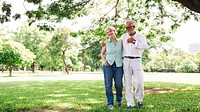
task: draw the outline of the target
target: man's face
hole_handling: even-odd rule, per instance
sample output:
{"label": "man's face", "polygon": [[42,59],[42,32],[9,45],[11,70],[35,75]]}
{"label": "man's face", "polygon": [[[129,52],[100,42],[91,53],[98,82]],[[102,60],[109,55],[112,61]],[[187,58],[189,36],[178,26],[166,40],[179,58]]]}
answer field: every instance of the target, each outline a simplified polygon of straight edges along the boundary
{"label": "man's face", "polygon": [[135,33],[135,26],[132,25],[127,23],[125,26],[126,28],[126,30],[129,34],[130,35]]}

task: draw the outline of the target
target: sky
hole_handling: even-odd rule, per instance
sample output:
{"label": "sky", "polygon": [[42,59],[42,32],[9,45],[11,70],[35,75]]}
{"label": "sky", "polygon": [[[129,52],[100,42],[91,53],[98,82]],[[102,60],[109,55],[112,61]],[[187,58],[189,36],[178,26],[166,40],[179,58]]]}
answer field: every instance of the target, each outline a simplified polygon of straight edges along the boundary
{"label": "sky", "polygon": [[[191,20],[187,22],[186,23],[181,25],[174,34],[171,35],[175,38],[174,46],[182,49],[183,50],[188,52],[189,50],[188,46],[189,46],[190,43],[200,42],[200,38],[199,34],[200,30],[199,31],[200,23],[200,22],[196,22]],[[28,4],[22,0],[5,0],[13,5],[12,9],[13,7],[12,13],[16,13],[17,12],[21,14],[23,14],[26,10],[30,10],[30,8],[34,8],[34,5]],[[77,21],[79,21],[80,26],[84,26],[88,24],[87,23],[86,21],[90,18],[83,19],[81,18]],[[17,22],[13,22],[12,24],[13,28],[15,26],[17,26],[21,23],[19,22],[23,22],[23,20],[18,20]],[[69,22],[65,21],[66,24],[69,24]],[[25,19],[24,16],[23,19]],[[45,0],[47,1],[49,0]]]}
{"label": "sky", "polygon": [[183,49],[183,50],[188,52],[189,50],[189,44],[198,43],[196,42],[200,43],[200,34],[199,36],[200,28],[200,22],[198,22],[190,20],[191,21],[186,22],[186,23],[181,25],[173,35],[173,36],[175,39],[175,43],[174,45],[179,48]]}

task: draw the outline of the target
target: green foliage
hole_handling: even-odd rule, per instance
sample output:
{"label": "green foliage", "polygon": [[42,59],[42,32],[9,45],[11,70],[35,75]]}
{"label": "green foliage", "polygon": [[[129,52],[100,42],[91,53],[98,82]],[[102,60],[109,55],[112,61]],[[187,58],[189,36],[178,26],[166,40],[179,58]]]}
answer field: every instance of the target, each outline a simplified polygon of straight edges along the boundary
{"label": "green foliage", "polygon": [[[34,57],[34,62],[37,64],[41,63],[40,62],[40,60],[45,60],[40,58],[44,57],[40,55],[45,55],[42,53],[43,51],[41,46],[45,44],[44,43],[50,39],[47,39],[52,37],[50,36],[49,36],[51,32],[47,32],[42,30],[42,31],[37,27],[33,25],[32,26],[28,26],[27,24],[20,26],[14,33],[13,39],[17,42],[21,43],[22,44],[33,53],[36,57],[35,59]],[[34,73],[34,70],[33,71]]]}
{"label": "green foliage", "polygon": [[37,19],[35,20],[39,20],[43,18],[44,16],[45,11],[44,11],[43,7],[39,6],[38,10],[34,11],[27,11],[26,14],[28,17],[28,18],[32,18],[33,20]]}
{"label": "green foliage", "polygon": [[[25,13],[26,15],[29,19],[29,25],[38,20],[42,20],[43,19],[57,21],[62,21],[63,18],[72,19],[76,17],[79,17],[87,14],[87,12],[85,8],[87,7],[87,4],[89,4],[91,0],[76,1],[74,0],[64,0],[52,1],[47,4],[43,5],[43,0],[24,0],[27,1],[29,3],[33,3],[33,4],[38,6],[39,7],[35,10],[29,10]],[[8,1],[3,1],[0,7],[1,7],[1,9],[4,14],[0,14],[0,22],[2,23],[10,21],[11,15],[13,15],[12,17],[16,20],[20,18],[21,16],[22,15],[18,13],[14,14],[11,14],[12,11],[11,10],[12,5],[8,3],[6,2]],[[51,19],[52,18],[54,19]]]}
{"label": "green foliage", "polygon": [[23,65],[27,65],[33,62],[33,60],[35,57],[35,55],[27,49],[20,43],[16,42],[11,39],[7,38],[1,38],[0,41],[0,55],[1,55],[0,59],[0,63],[4,65],[8,68],[10,72],[10,76],[11,76],[12,68],[15,66]]}
{"label": "green foliage", "polygon": [[200,72],[200,51],[195,54],[193,59],[195,63],[196,63],[198,67],[198,71]]}
{"label": "green foliage", "polygon": [[[198,18],[199,16],[198,14],[190,13],[188,15],[189,10],[183,10],[181,5],[175,3],[168,0],[163,1],[159,0],[137,1],[139,0],[128,0],[126,1],[119,1],[114,7],[112,1],[110,2],[106,2],[105,8],[109,6],[113,6],[107,13],[98,19],[95,19],[94,23],[91,28],[92,29],[94,30],[93,34],[97,37],[104,37],[103,34],[103,28],[104,30],[106,26],[115,26],[117,29],[117,33],[118,31],[117,37],[119,37],[124,33],[126,32],[124,26],[124,24],[125,20],[129,19],[133,19],[137,21],[136,29],[145,35],[147,39],[149,46],[150,49],[157,49],[161,48],[167,43],[173,41],[173,39],[170,35],[174,32],[175,32],[178,27],[180,27],[180,24],[183,23],[188,20],[193,16]],[[97,4],[97,6],[93,9],[100,10],[100,9]],[[94,13],[98,15],[99,14],[98,10],[97,13],[93,12]],[[115,10],[115,13],[111,12]]]}
{"label": "green foliage", "polygon": [[84,11],[84,7],[91,1],[89,0],[78,1],[70,0],[62,0],[54,1],[49,4],[45,7],[41,7],[43,6],[40,4],[42,1],[43,0],[34,1],[36,0],[29,0],[29,3],[39,4],[39,8],[36,10],[31,11],[27,11],[26,14],[30,19],[34,20],[49,19],[53,20],[52,17],[57,21],[62,21],[63,18],[72,19],[78,16],[78,17],[82,16],[86,14],[86,11]]}
{"label": "green foliage", "polygon": [[[147,62],[144,66],[144,70],[146,71],[155,72],[179,72],[181,71],[176,68],[178,67],[187,65],[183,63],[180,63],[186,59],[186,58],[190,60],[192,60],[192,56],[187,53],[184,52],[179,49],[173,48],[171,48],[167,50],[163,50],[162,52],[158,52],[154,54],[150,54],[153,56],[149,56],[149,60],[150,58],[151,60]],[[181,68],[186,70],[181,72],[183,72],[188,71],[184,68]],[[194,65],[195,66],[198,64]]]}
{"label": "green foliage", "polygon": [[29,27],[28,25],[24,25],[20,27],[19,27],[17,31],[15,32],[15,36],[13,37],[15,41],[22,43],[25,47],[29,49],[35,54],[37,54],[37,53],[39,50],[38,46],[42,40],[42,39],[45,35],[44,36],[43,32],[39,31],[40,30],[36,27]]}
{"label": "green foliage", "polygon": [[51,31],[56,30],[55,25],[51,25],[46,23],[41,23],[36,26],[39,27],[40,30],[47,31]]}
{"label": "green foliage", "polygon": [[14,49],[8,44],[2,44],[1,46],[0,53],[1,57],[0,60],[1,64],[7,65],[8,66],[12,66],[21,64],[22,60],[20,54],[13,50],[16,50]]}
{"label": "green foliage", "polygon": [[101,63],[100,53],[101,51],[101,46],[100,41],[102,40],[97,39],[99,40],[91,39],[91,38],[89,39],[94,41],[93,42],[87,43],[87,47],[82,49],[80,54],[79,55],[80,60],[81,58],[83,65],[84,63],[84,72],[86,69],[90,69],[86,66],[89,66],[91,71],[94,71],[98,65],[99,67]]}
{"label": "green foliage", "polygon": [[48,62],[48,64],[44,64],[51,68],[55,68],[62,67],[66,64],[68,66],[73,66],[72,60],[70,60],[75,58],[72,58],[77,56],[79,48],[80,45],[79,38],[75,37],[73,37],[70,35],[71,29],[64,27],[60,27],[62,28],[59,28],[53,32],[51,40],[48,42],[47,43],[45,47],[46,51],[45,50],[46,56],[44,57],[48,57],[48,61],[47,59],[45,63]]}
{"label": "green foliage", "polygon": [[178,68],[176,68],[178,72],[182,72],[189,73],[197,72],[198,68],[198,66],[191,60],[188,59],[184,60],[181,62],[179,66],[176,67]]}
{"label": "green foliage", "polygon": [[44,0],[24,0],[27,1],[29,3],[39,4]]}
{"label": "green foliage", "polygon": [[2,10],[3,14],[0,14],[0,22],[3,23],[9,21],[10,21],[11,11],[11,4],[8,4],[8,3],[4,1],[1,5],[2,5],[1,8],[1,12]]}
{"label": "green foliage", "polygon": [[79,54],[79,58],[82,63],[84,64],[83,69],[84,71],[88,69],[90,69],[90,71],[93,71],[98,68],[101,64],[101,59],[100,54],[102,46],[101,48],[101,42],[105,40],[107,38],[103,35],[105,35],[104,30],[103,28],[98,28],[89,32],[82,32],[78,33],[81,34],[82,38],[81,42],[82,48]]}
{"label": "green foliage", "polygon": [[[47,65],[57,67],[62,67],[61,60],[64,59],[71,67],[74,63],[84,66],[90,66],[91,70],[100,65],[101,63],[99,54],[101,49],[101,42],[107,38],[104,33],[104,29],[108,26],[112,26],[116,27],[117,31],[117,38],[120,38],[121,35],[126,32],[124,25],[124,21],[128,19],[133,19],[137,21],[136,29],[145,35],[147,38],[150,50],[154,49],[159,50],[165,47],[164,45],[173,40],[170,36],[181,24],[193,17],[197,20],[199,20],[199,15],[188,10],[183,8],[180,4],[175,3],[168,0],[160,1],[162,0],[148,0],[144,1],[132,0],[121,1],[109,0],[105,0],[100,3],[99,1],[85,0],[77,0],[79,1],[71,0],[63,0],[49,1],[47,5],[43,5],[43,0],[24,0],[29,3],[33,3],[39,7],[35,10],[30,10],[25,13],[29,19],[29,25],[40,20],[56,21],[57,22],[61,21],[64,19],[74,20],[77,17],[83,16],[88,14],[95,15],[94,21],[90,27],[83,30],[80,34],[69,32],[61,34],[62,33],[57,33],[56,28],[48,24],[40,24],[37,26],[41,29],[30,29],[27,27],[21,28],[19,32],[16,33],[15,41],[22,43],[25,47],[35,54],[38,62]],[[170,69],[177,65],[177,61],[174,63],[170,61],[175,59],[180,60],[175,57],[170,58],[169,56],[165,55],[164,57],[169,58],[163,61],[158,63],[158,61],[163,59],[159,57],[158,59],[150,61],[150,68],[152,64],[156,65],[155,69]],[[1,8],[3,13],[0,17],[2,23],[9,20],[9,17],[12,15],[14,19],[20,18],[20,14],[15,14],[11,14],[11,9],[12,5],[5,2],[2,2]],[[79,49],[76,49],[76,51],[72,50],[75,45],[72,43],[80,42],[75,38],[71,38],[71,36],[76,37],[81,36],[82,48],[81,52],[78,59],[74,59],[75,55]],[[145,51],[144,55],[143,60],[144,65],[148,64],[150,60],[149,55],[150,51]],[[49,31],[57,34],[47,35],[42,31]],[[109,12],[105,12],[104,9],[109,10]],[[65,36],[71,35],[69,39]],[[81,59],[82,63],[75,63],[80,61]],[[73,42],[69,41],[71,40],[76,40]],[[64,52],[64,55],[61,54]]]}

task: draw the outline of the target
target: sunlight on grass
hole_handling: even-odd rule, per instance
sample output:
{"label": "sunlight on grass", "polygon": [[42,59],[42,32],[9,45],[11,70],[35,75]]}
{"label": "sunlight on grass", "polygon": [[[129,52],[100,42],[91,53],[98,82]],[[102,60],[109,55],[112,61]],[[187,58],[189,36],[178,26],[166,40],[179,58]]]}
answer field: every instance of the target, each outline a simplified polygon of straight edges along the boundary
{"label": "sunlight on grass", "polygon": [[59,97],[70,96],[69,94],[50,94],[48,95],[47,96]]}
{"label": "sunlight on grass", "polygon": [[76,105],[72,103],[58,103],[57,106],[59,106],[61,108],[65,108],[65,107],[69,108],[73,108],[77,106]]}
{"label": "sunlight on grass", "polygon": [[151,108],[155,107],[153,106],[155,105],[146,105],[146,107]]}
{"label": "sunlight on grass", "polygon": [[87,96],[90,94],[86,93],[82,93],[78,95]]}
{"label": "sunlight on grass", "polygon": [[44,102],[51,103],[56,103],[61,101],[59,100],[47,100]]}
{"label": "sunlight on grass", "polygon": [[28,97],[18,97],[18,99],[26,99]]}
{"label": "sunlight on grass", "polygon": [[[104,85],[104,81],[35,81],[31,82],[5,82],[0,84],[0,111],[3,112],[89,112],[103,112],[107,111],[106,108],[106,99]],[[167,83],[154,82],[150,83],[145,83],[145,93],[144,104],[145,108],[141,109],[135,108],[134,111],[137,112],[196,112],[200,112],[200,85],[190,85]],[[115,112],[126,112],[126,103],[123,89],[123,103],[122,107],[117,107],[115,102]],[[113,95],[116,95],[115,91]]]}
{"label": "sunlight on grass", "polygon": [[88,100],[87,98],[87,101],[93,104],[100,103],[102,102],[96,99],[89,98]]}
{"label": "sunlight on grass", "polygon": [[186,90],[194,90],[194,87],[189,86],[184,89],[182,89],[183,91]]}

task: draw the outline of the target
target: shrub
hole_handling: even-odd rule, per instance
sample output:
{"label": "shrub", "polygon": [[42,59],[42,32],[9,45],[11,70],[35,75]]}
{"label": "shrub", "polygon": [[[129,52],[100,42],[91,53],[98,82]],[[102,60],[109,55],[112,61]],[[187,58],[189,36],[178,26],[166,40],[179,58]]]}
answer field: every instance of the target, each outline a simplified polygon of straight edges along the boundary
{"label": "shrub", "polygon": [[181,65],[177,66],[176,71],[179,72],[190,73],[197,72],[198,68],[198,66],[191,60],[185,59],[187,60],[183,60],[180,64]]}

